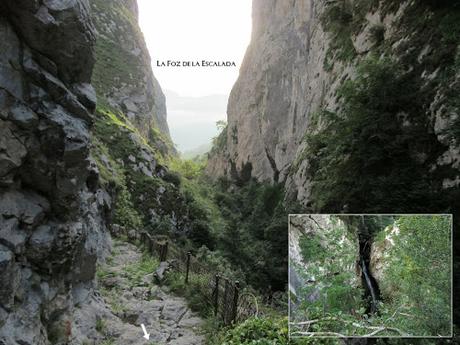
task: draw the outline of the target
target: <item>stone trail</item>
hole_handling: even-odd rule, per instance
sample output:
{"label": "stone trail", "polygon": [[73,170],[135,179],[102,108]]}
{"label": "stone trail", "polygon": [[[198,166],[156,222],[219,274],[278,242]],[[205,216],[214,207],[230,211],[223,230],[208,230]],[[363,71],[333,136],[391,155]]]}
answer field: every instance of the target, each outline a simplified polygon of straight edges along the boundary
{"label": "stone trail", "polygon": [[[114,248],[113,255],[100,270],[105,275],[99,279],[99,289],[100,293],[96,293],[92,300],[77,310],[75,323],[78,328],[73,330],[74,339],[79,339],[78,344],[85,345],[101,344],[108,345],[124,345],[137,344],[160,345],[164,344],[175,345],[200,345],[204,343],[204,336],[199,333],[204,321],[196,316],[188,307],[184,299],[171,295],[152,283],[153,274],[149,274],[133,282],[132,276],[126,273],[126,268],[141,261],[142,255],[137,247],[129,243],[117,242]],[[150,335],[150,340],[144,339],[141,324],[144,324]]]}

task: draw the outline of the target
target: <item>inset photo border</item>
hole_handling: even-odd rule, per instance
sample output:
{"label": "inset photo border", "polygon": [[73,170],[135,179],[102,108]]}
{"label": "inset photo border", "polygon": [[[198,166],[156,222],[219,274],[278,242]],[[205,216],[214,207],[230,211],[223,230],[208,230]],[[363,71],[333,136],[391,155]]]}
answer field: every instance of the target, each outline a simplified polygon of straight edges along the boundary
{"label": "inset photo border", "polygon": [[453,337],[453,253],[452,214],[290,214],[289,219],[289,337],[322,337],[425,338],[436,338]]}

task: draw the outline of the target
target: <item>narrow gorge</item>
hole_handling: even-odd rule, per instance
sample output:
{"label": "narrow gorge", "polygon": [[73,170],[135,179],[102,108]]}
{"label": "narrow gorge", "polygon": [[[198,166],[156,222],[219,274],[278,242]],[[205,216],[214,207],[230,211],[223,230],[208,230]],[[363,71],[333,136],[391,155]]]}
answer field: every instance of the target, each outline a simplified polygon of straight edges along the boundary
{"label": "narrow gorge", "polygon": [[[0,280],[0,345],[102,345],[127,344],[218,345],[347,343],[343,340],[314,338],[321,335],[449,337],[458,327],[458,296],[446,293],[458,290],[458,200],[460,196],[460,71],[460,4],[446,0],[252,0],[252,37],[228,101],[227,122],[207,153],[190,160],[182,159],[171,138],[164,93],[151,68],[155,52],[149,52],[139,22],[138,0],[4,0],[0,1]],[[389,215],[378,218],[346,218],[343,213]],[[423,214],[453,214],[453,218],[416,216]],[[413,344],[441,344],[442,340],[421,340]],[[308,338],[289,339],[293,331]],[[142,325],[152,334],[145,340]],[[377,344],[405,343],[396,339]],[[403,213],[415,213],[413,218],[399,217]]]}
{"label": "narrow gorge", "polygon": [[[291,215],[290,220],[289,238],[290,272],[290,323],[292,336],[380,337],[446,336],[450,331],[450,256],[449,252],[450,216],[418,215]],[[426,247],[436,235],[431,233],[435,228],[444,247]],[[437,314],[435,318],[425,314],[428,309]],[[412,236],[411,231],[417,232],[417,236]],[[434,266],[438,272],[430,272]]]}

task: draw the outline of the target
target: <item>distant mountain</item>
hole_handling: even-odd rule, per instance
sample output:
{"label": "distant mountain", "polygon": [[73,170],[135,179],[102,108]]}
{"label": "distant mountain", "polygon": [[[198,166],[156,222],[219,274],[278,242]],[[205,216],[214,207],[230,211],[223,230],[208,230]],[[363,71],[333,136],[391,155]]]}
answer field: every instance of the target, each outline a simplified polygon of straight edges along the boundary
{"label": "distant mountain", "polygon": [[190,97],[182,96],[170,90],[165,90],[166,101],[168,112],[168,121],[172,138],[180,151],[183,152],[192,151],[199,147],[211,142],[212,138],[218,134],[215,122],[226,119],[227,96],[218,94],[199,97]]}
{"label": "distant mountain", "polygon": [[212,147],[212,143],[210,142],[206,144],[204,144],[199,146],[194,149],[181,153],[181,158],[186,159],[192,159],[198,156],[205,154],[210,151]]}

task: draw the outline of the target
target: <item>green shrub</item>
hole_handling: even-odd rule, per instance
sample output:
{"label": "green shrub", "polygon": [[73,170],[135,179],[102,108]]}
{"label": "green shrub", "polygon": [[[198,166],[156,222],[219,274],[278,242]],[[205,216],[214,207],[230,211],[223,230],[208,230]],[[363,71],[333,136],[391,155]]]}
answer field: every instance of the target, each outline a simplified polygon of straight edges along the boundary
{"label": "green shrub", "polygon": [[169,182],[175,185],[176,186],[180,186],[181,182],[181,178],[179,174],[172,171],[168,171],[163,177],[163,180],[167,182]]}
{"label": "green shrub", "polygon": [[310,236],[302,236],[299,242],[300,247],[302,256],[305,262],[322,261],[326,258],[328,254],[326,249],[321,244],[321,240],[319,236],[313,234]]}
{"label": "green shrub", "polygon": [[[357,55],[352,40],[352,34],[355,29],[353,18],[353,6],[350,0],[341,0],[326,4],[326,10],[320,20],[325,31],[331,33],[331,39],[330,48],[327,54],[330,58],[331,52],[335,52],[337,59],[343,61],[350,61]],[[331,70],[329,64],[328,65],[327,70]]]}
{"label": "green shrub", "polygon": [[204,219],[197,219],[192,221],[190,226],[190,230],[187,235],[189,239],[197,245],[203,245],[211,249],[215,249],[215,239],[211,232],[208,221]]}
{"label": "green shrub", "polygon": [[288,338],[288,325],[286,319],[260,318],[251,318],[231,329],[221,332],[216,338],[211,340],[210,344],[213,345],[286,345],[289,343]]}
{"label": "green shrub", "polygon": [[371,39],[374,45],[379,45],[384,41],[385,35],[385,26],[381,24],[377,25],[375,25],[371,27],[370,31]]}
{"label": "green shrub", "polygon": [[287,214],[295,209],[284,202],[283,185],[272,185],[251,181],[239,187],[229,188],[229,181],[221,180],[216,187],[216,191],[214,199],[220,210],[224,223],[220,230],[217,242],[217,249],[234,265],[245,273],[245,281],[257,289],[283,291],[287,283],[287,235]]}
{"label": "green shrub", "polygon": [[142,225],[142,219],[140,215],[137,211],[132,201],[131,193],[130,193],[125,185],[119,185],[119,192],[116,199],[114,217],[114,221],[115,223],[123,226],[128,229],[132,229],[137,230],[141,229]]}
{"label": "green shrub", "polygon": [[387,252],[390,261],[385,272],[384,287],[383,291],[392,295],[386,296],[392,303],[391,310],[404,306],[404,312],[413,316],[412,318],[407,318],[398,314],[394,322],[395,326],[404,323],[404,327],[413,334],[420,335],[449,335],[451,322],[451,220],[450,216],[429,216],[421,215],[400,217],[397,222],[399,233],[393,236],[394,245]]}
{"label": "green shrub", "polygon": [[170,272],[166,278],[165,283],[174,293],[184,297],[187,301],[188,306],[195,312],[199,313],[203,317],[207,317],[211,315],[212,309],[209,298],[210,294],[209,287],[209,281],[213,279],[212,274],[202,273],[196,273],[190,272],[188,283],[185,283],[185,274],[178,272]]}
{"label": "green shrub", "polygon": [[213,145],[210,151],[209,155],[217,154],[218,153],[223,152],[227,145],[227,135],[228,127],[226,123],[225,125],[218,127],[220,131],[220,133],[212,140],[213,144]]}
{"label": "green shrub", "polygon": [[107,326],[104,320],[100,318],[99,317],[96,321],[96,325],[95,326],[96,330],[100,333],[105,333]]}
{"label": "green shrub", "polygon": [[125,266],[123,270],[129,281],[131,286],[136,286],[140,284],[147,274],[148,275],[154,273],[157,268],[159,264],[158,259],[155,258],[146,253],[144,253],[141,260],[133,264]]}
{"label": "green shrub", "polygon": [[[428,199],[435,203],[438,199],[433,196],[434,189],[427,173],[426,163],[436,159],[440,144],[427,128],[428,124],[418,86],[412,75],[403,72],[399,65],[388,59],[369,58],[359,66],[356,80],[345,82],[339,92],[342,99],[343,107],[340,114],[323,112],[325,125],[316,133],[309,133],[306,138],[308,148],[305,154],[311,161],[307,172],[308,178],[312,181],[311,198],[314,209],[332,212],[341,210],[345,204],[348,211],[369,212],[392,209],[400,211],[405,210],[413,212],[421,208],[426,209]],[[426,157],[423,162],[417,159],[417,154],[422,148]]]}

